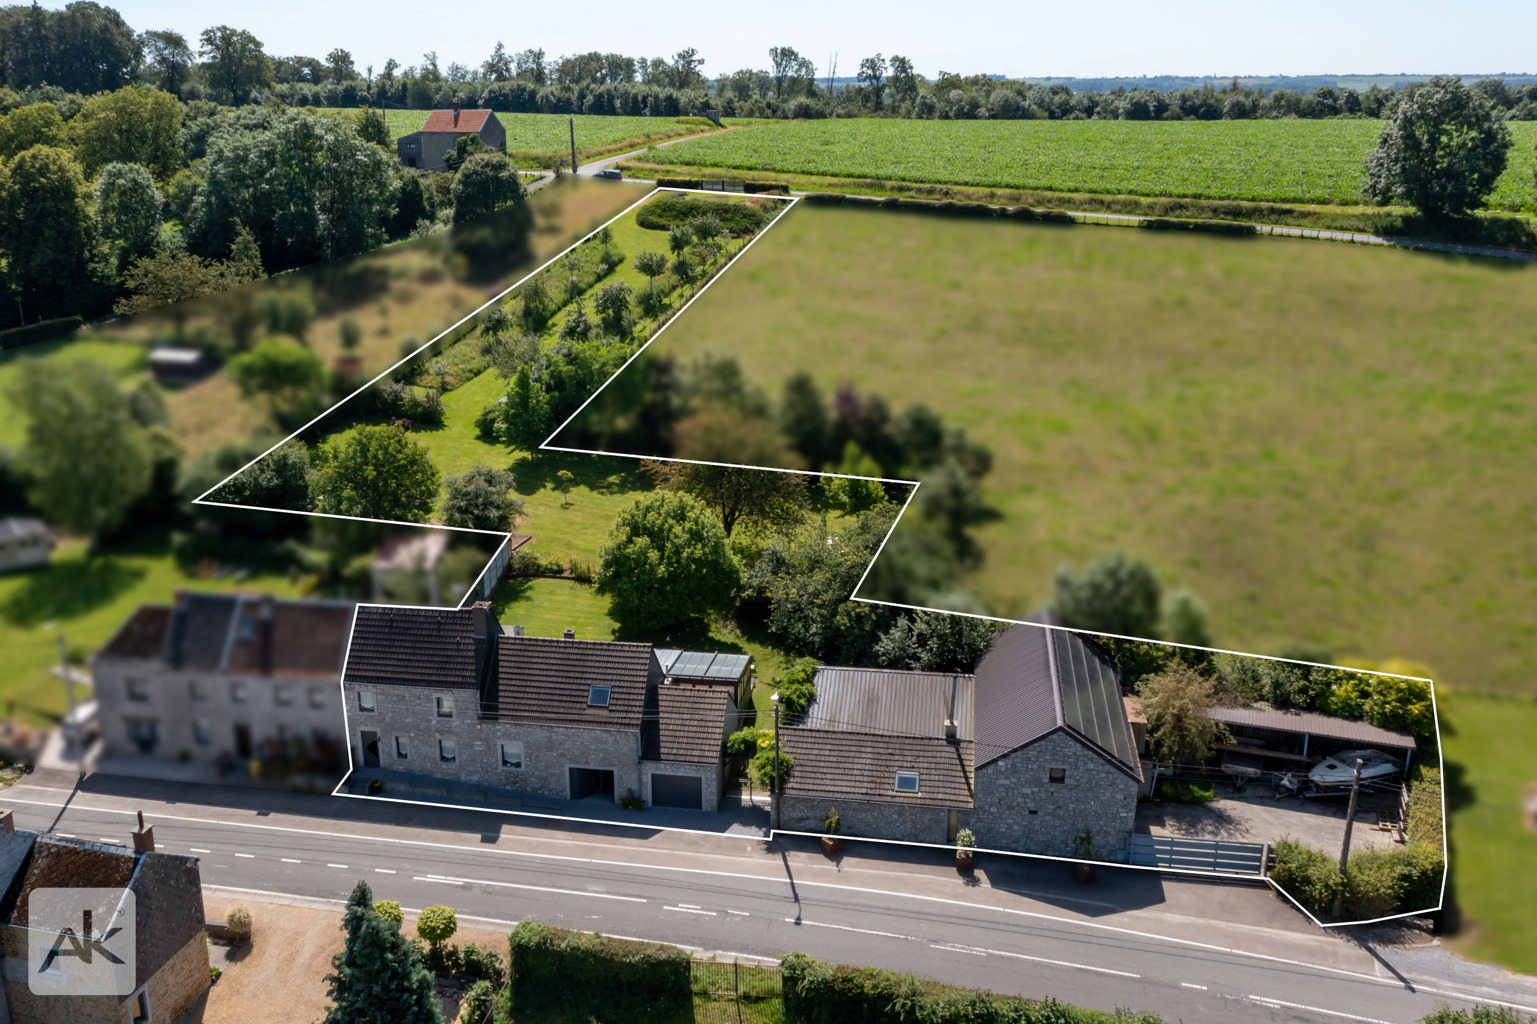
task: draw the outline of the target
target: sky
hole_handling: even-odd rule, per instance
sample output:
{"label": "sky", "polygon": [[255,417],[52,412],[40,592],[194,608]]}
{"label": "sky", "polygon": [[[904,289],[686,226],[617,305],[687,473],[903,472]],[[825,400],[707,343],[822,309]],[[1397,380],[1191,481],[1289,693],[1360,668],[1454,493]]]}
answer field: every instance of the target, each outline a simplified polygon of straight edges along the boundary
{"label": "sky", "polygon": [[1394,0],[1390,3],[1343,0],[1157,2],[1114,0],[1074,3],[884,0],[775,0],[771,2],[563,0],[541,3],[494,3],[483,0],[369,0],[265,0],[256,4],[209,0],[108,0],[136,30],[171,28],[194,44],[202,29],[221,22],[252,31],[271,54],[323,56],[337,45],[350,51],[360,71],[394,56],[404,66],[418,63],[426,50],[437,50],[440,64],[480,65],[499,39],[512,51],[541,46],[551,56],[594,50],[663,57],[689,45],[699,50],[711,77],[746,67],[766,68],[769,45],[791,45],[815,62],[822,77],[835,51],[839,76],[852,76],[862,56],[903,54],[930,78],[940,71],[1003,74],[1011,77],[1230,76],[1537,72],[1537,4],[1527,0]]}

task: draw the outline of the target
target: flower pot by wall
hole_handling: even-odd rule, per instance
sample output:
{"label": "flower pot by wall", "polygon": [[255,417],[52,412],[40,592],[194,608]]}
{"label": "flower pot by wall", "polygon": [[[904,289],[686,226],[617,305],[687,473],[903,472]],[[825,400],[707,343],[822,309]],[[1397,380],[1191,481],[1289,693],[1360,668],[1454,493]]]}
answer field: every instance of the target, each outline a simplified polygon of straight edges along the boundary
{"label": "flower pot by wall", "polygon": [[1089,884],[1095,881],[1097,877],[1097,868],[1091,864],[1077,864],[1074,869],[1074,875],[1077,881],[1081,884]]}
{"label": "flower pot by wall", "polygon": [[974,851],[969,849],[956,849],[956,867],[960,870],[970,870],[973,868],[974,856]]}
{"label": "flower pot by wall", "polygon": [[823,853],[829,856],[835,855],[842,851],[843,843],[841,837],[824,835],[820,839],[821,846]]}

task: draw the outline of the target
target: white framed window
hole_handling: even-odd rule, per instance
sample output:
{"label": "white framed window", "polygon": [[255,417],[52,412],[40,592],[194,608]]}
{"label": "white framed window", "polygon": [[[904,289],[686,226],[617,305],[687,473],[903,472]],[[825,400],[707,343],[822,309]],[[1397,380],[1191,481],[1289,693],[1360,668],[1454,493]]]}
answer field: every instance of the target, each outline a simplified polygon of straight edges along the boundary
{"label": "white framed window", "polygon": [[202,701],[206,699],[207,695],[207,686],[205,681],[197,679],[189,680],[189,695],[192,700],[197,701]]}
{"label": "white framed window", "polygon": [[405,736],[395,736],[395,756],[399,759],[409,759],[409,739]]}
{"label": "white framed window", "polygon": [[522,770],[524,753],[522,741],[501,741],[500,746],[500,753],[501,765],[504,769],[515,770]]}
{"label": "white framed window", "polygon": [[457,754],[457,749],[456,740],[451,738],[440,738],[438,742],[440,757],[440,761],[450,763],[456,762]]}
{"label": "white framed window", "polygon": [[1066,768],[1049,768],[1049,782],[1053,784],[1065,784],[1066,778]]}
{"label": "white framed window", "polygon": [[609,706],[611,688],[607,686],[594,685],[590,688],[589,695],[588,706],[605,708]]}
{"label": "white framed window", "polygon": [[895,778],[895,788],[897,792],[915,793],[919,792],[919,774],[915,772],[897,772]]}
{"label": "white framed window", "polygon": [[454,715],[454,697],[450,695],[437,695],[435,699],[437,717],[442,718],[452,718]]}
{"label": "white framed window", "polygon": [[193,739],[199,745],[207,746],[212,742],[212,730],[211,723],[206,719],[194,719],[192,725]]}
{"label": "white framed window", "polygon": [[149,684],[147,680],[139,678],[128,678],[126,682],[127,695],[129,700],[137,702],[147,702],[150,696],[149,691]]}
{"label": "white framed window", "polygon": [[274,689],[274,699],[276,704],[280,706],[290,706],[293,702],[293,696],[292,687],[286,684],[279,684]]}
{"label": "white framed window", "polygon": [[357,708],[359,712],[366,713],[373,713],[377,711],[376,702],[376,693],[372,690],[363,690],[361,689],[357,691]]}
{"label": "white framed window", "polygon": [[323,709],[327,706],[324,689],[320,687],[310,687],[308,690],[308,703],[310,708],[315,709]]}
{"label": "white framed window", "polygon": [[249,698],[249,684],[243,680],[234,680],[231,684],[231,698],[234,703],[241,704],[246,703]]}

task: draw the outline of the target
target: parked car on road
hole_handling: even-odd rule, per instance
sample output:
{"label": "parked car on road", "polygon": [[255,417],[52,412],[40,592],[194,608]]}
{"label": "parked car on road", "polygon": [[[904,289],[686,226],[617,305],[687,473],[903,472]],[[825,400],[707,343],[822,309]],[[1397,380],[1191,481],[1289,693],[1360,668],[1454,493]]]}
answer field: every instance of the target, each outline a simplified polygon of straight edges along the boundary
{"label": "parked car on road", "polygon": [[616,168],[605,168],[598,171],[595,176],[600,178],[613,179],[617,180],[622,178],[622,171]]}

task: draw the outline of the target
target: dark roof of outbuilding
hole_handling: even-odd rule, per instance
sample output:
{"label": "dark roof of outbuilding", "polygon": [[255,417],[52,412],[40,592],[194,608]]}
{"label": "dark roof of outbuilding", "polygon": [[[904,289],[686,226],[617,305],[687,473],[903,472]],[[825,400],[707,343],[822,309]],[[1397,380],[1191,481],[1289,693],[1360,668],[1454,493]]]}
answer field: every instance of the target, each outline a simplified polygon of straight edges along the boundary
{"label": "dark roof of outbuilding", "polygon": [[477,648],[471,610],[418,608],[360,605],[357,609],[344,679],[357,684],[428,686],[449,689],[480,689],[477,674]]}
{"label": "dark roof of outbuilding", "polygon": [[955,719],[960,740],[973,739],[973,713],[974,679],[968,674],[823,666],[817,669],[815,680],[816,696],[800,723],[818,729],[943,738],[953,690]]}
{"label": "dark roof of outbuilding", "polygon": [[1116,673],[1110,662],[1073,632],[1032,625],[1017,625],[994,636],[976,671],[976,721],[977,767],[981,767],[1059,728],[1067,730],[1139,780],[1140,768]]}
{"label": "dark roof of outbuilding", "polygon": [[1400,749],[1416,749],[1416,739],[1410,734],[1355,721],[1313,713],[1278,709],[1267,706],[1215,707],[1209,713],[1210,718],[1229,725],[1265,729],[1364,744],[1368,747],[1388,746]]}
{"label": "dark roof of outbuilding", "polygon": [[97,655],[104,658],[123,658],[141,660],[158,658],[162,651],[166,632],[172,617],[172,608],[164,605],[141,605],[118,630]]}
{"label": "dark roof of outbuilding", "polygon": [[736,684],[746,675],[752,662],[751,655],[708,652],[695,652],[672,649],[657,649],[655,653],[660,667],[665,674],[676,679],[728,684]]}
{"label": "dark roof of outbuilding", "polygon": [[[499,642],[495,703],[487,711],[504,720],[574,725],[625,730],[637,729],[642,721],[648,680],[654,662],[651,644],[509,636],[503,635]],[[611,688],[607,707],[589,707],[589,691],[595,685]]]}
{"label": "dark roof of outbuilding", "polygon": [[[948,742],[941,737],[897,736],[796,726],[781,728],[781,751],[790,755],[793,761],[783,791],[792,796],[827,799],[832,807],[844,800],[952,808],[971,808],[973,799],[973,744],[969,741]],[[920,776],[918,793],[898,792],[895,787],[897,772],[915,772]]]}
{"label": "dark roof of outbuilding", "polygon": [[733,707],[729,690],[719,687],[670,684],[656,687],[656,710],[654,715],[648,714],[642,725],[642,759],[712,765],[720,759],[727,718]]}

